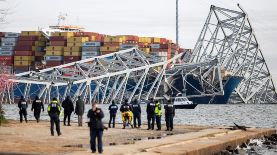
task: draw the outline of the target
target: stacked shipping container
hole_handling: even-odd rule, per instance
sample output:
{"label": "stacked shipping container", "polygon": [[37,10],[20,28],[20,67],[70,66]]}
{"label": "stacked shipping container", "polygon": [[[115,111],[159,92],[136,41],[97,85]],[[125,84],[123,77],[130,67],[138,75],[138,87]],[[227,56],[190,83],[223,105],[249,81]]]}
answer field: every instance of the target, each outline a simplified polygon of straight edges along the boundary
{"label": "stacked shipping container", "polygon": [[41,63],[42,59],[43,60],[44,53],[44,49],[46,45],[46,39],[42,34],[41,32],[37,31],[22,31],[19,38],[18,39],[17,46],[15,47],[14,60],[14,66],[15,71],[19,72],[22,71],[26,71],[30,69],[33,70],[35,67],[35,61]]}
{"label": "stacked shipping container", "polygon": [[67,47],[65,47],[64,58],[64,63],[68,63],[80,60],[81,58],[82,52],[81,54],[82,48],[83,43],[88,41],[90,39],[87,37],[83,36],[79,36],[77,37],[72,37],[67,40]]}
{"label": "stacked shipping container", "polygon": [[11,67],[10,68],[11,71],[14,63],[14,56],[13,58],[14,53],[14,49],[16,45],[18,37],[19,37],[19,33],[5,32],[7,33],[1,33],[1,41],[0,52],[0,56],[1,66]]}

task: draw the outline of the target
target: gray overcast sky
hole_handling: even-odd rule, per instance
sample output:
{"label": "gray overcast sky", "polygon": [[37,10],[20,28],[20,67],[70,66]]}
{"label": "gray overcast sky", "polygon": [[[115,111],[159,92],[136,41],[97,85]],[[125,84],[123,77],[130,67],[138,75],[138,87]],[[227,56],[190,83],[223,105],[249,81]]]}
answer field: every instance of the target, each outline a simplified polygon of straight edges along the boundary
{"label": "gray overcast sky", "polygon": [[[175,0],[77,0],[8,0],[8,4],[12,9],[12,13],[8,18],[9,24],[0,27],[2,31],[10,31],[35,30],[39,27],[45,27],[57,24],[57,17],[60,11],[69,14],[68,23],[73,25],[77,24],[85,27],[87,31],[93,31],[112,35],[125,34],[131,34],[143,36],[151,36],[164,37],[175,40]],[[232,9],[237,9],[235,5],[239,2],[248,13],[252,21],[259,42],[263,50],[263,53],[273,75],[274,80],[277,81],[277,66],[277,51],[277,0],[268,0],[264,1],[260,0],[180,0],[180,43],[183,48],[193,48],[206,18],[211,4]]]}

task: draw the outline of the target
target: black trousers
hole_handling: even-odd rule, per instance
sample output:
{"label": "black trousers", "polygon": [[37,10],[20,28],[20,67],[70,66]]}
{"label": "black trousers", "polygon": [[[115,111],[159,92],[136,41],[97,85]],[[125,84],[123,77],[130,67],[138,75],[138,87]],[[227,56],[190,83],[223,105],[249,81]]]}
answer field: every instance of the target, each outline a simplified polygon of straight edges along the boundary
{"label": "black trousers", "polygon": [[138,127],[142,126],[141,125],[141,114],[139,113],[133,113],[133,122],[135,129],[137,126],[136,122],[138,122]]}
{"label": "black trousers", "polygon": [[41,110],[34,110],[34,116],[37,121],[38,123],[40,119],[40,116]]}
{"label": "black trousers", "polygon": [[101,153],[103,152],[103,145],[102,141],[103,131],[102,129],[94,129],[90,127],[90,141],[91,149],[92,151],[96,151],[96,138],[97,140],[98,148],[98,152]]}
{"label": "black trousers", "polygon": [[155,115],[147,115],[148,125],[148,129],[150,129],[154,130],[155,120]]}
{"label": "black trousers", "polygon": [[156,122],[158,131],[159,130],[161,130],[161,116],[156,116]]}
{"label": "black trousers", "polygon": [[50,127],[51,135],[54,135],[54,124],[56,127],[56,131],[59,136],[61,134],[60,129],[60,123],[59,116],[57,115],[52,115],[54,116],[50,116],[50,124],[51,122]]}
{"label": "black trousers", "polygon": [[21,124],[23,121],[23,115],[25,120],[27,123],[27,110],[26,109],[22,109],[19,111],[20,119]]}
{"label": "black trousers", "polygon": [[70,121],[71,113],[73,112],[66,112],[65,110],[64,116],[64,120],[63,121],[65,126],[66,124],[66,118],[68,121],[68,125],[70,125]]}
{"label": "black trousers", "polygon": [[169,129],[173,130],[173,115],[171,114],[167,115],[165,115],[165,118],[167,130],[171,130]]}
{"label": "black trousers", "polygon": [[111,122],[113,124],[113,128],[115,128],[115,122],[116,114],[114,114],[110,113],[109,127],[111,127]]}

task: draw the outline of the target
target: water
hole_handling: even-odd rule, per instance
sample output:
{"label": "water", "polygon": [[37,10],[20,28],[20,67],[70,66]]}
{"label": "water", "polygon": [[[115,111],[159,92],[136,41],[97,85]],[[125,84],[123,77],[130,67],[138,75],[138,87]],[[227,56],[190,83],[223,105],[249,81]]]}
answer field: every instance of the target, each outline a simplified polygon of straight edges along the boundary
{"label": "water", "polygon": [[[207,125],[216,126],[216,125],[223,126],[221,125],[234,126],[233,122],[238,123],[236,124],[252,127],[275,128],[277,129],[277,105],[242,105],[231,105],[198,105],[194,110],[184,109],[183,110],[179,109],[176,110],[176,114],[174,120],[175,123],[180,124],[203,125]],[[19,113],[17,105],[3,105],[6,115],[5,113],[6,118],[19,120]],[[277,147],[269,148],[265,146],[259,146],[254,154],[266,155],[270,155],[277,154]],[[109,117],[108,110],[108,105],[99,105],[104,111],[105,117],[103,122],[108,122]],[[142,123],[146,123],[146,106],[142,104]],[[46,111],[41,113],[41,120],[49,120],[49,118]],[[28,112],[28,120],[35,120],[31,111],[29,105]],[[77,123],[77,116],[72,114],[72,121]],[[85,116],[87,112],[92,105],[86,105]],[[116,120],[117,122],[121,122],[119,111]],[[164,123],[164,116],[162,119],[162,123]],[[45,105],[46,110],[47,105]]]}

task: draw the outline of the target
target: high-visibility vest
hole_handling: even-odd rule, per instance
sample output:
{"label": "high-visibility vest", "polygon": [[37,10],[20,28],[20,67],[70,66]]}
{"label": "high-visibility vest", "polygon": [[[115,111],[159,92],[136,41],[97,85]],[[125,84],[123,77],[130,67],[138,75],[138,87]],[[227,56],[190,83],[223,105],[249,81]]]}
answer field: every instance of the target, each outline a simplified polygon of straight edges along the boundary
{"label": "high-visibility vest", "polygon": [[162,115],[161,106],[159,102],[157,103],[155,103],[155,115],[160,116]]}

